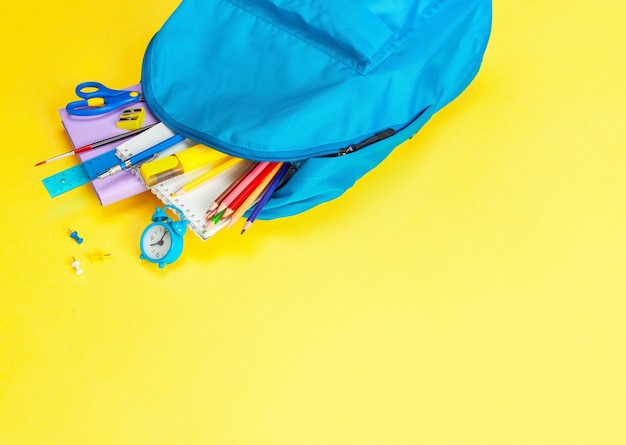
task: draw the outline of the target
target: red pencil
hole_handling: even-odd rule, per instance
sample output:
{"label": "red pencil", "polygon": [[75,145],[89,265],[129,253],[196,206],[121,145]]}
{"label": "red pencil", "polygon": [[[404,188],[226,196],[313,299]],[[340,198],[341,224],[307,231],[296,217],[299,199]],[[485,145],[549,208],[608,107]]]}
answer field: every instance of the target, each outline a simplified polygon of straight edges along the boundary
{"label": "red pencil", "polygon": [[270,174],[280,162],[269,162],[265,167],[232,201],[225,209],[224,218],[226,218],[234,213],[260,184],[263,182],[264,178]]}
{"label": "red pencil", "polygon": [[251,182],[266,168],[269,163],[265,161],[257,164],[251,172],[224,198],[216,210],[214,214],[219,213],[227,208],[231,203],[248,185]]}
{"label": "red pencil", "polygon": [[211,217],[217,213],[216,210],[225,197],[255,168],[257,164],[253,162],[218,196],[213,202],[210,206],[206,213],[207,214],[206,219],[207,221],[211,219]]}

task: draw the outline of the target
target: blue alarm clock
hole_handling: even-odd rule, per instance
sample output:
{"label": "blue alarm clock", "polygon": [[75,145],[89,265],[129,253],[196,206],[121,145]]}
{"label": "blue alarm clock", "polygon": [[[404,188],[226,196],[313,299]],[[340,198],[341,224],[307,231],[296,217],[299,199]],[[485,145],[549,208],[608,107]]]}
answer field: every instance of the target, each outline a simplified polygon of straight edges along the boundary
{"label": "blue alarm clock", "polygon": [[[141,253],[140,258],[159,265],[159,268],[163,268],[167,264],[171,264],[179,258],[183,249],[183,238],[186,232],[188,221],[184,219],[184,215],[182,211],[173,205],[167,205],[162,208],[157,207],[155,212],[152,216],[152,223],[147,226],[141,235],[140,242]],[[180,221],[173,221],[165,212],[168,208],[176,212],[179,217]]]}

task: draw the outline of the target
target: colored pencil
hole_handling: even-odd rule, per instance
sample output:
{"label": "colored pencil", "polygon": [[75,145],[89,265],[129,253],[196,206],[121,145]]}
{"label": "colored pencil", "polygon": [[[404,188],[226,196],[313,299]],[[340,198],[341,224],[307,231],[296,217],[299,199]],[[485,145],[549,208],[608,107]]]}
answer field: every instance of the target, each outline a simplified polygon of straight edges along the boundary
{"label": "colored pencil", "polygon": [[223,219],[224,211],[223,211],[219,213],[210,218],[207,222],[204,229],[206,231],[210,230],[210,228],[216,225]]}
{"label": "colored pencil", "polygon": [[232,167],[243,160],[243,159],[231,157],[231,158],[222,163],[195,179],[190,181],[186,184],[185,184],[171,195],[172,197],[177,195],[181,195],[188,192],[202,184],[220,173]]}
{"label": "colored pencil", "polygon": [[278,163],[276,162],[269,162],[266,166],[233,200],[225,209],[224,217],[228,217],[234,213],[243,203],[260,185],[266,176],[268,176],[274,169]]}
{"label": "colored pencil", "polygon": [[221,202],[216,211],[218,213],[227,208],[230,204],[243,190],[251,182],[262,172],[269,163],[270,162],[259,162],[255,167]]}
{"label": "colored pencil", "polygon": [[[282,162],[278,162],[273,168],[262,180],[259,184],[239,207],[231,215],[230,213],[231,220],[228,226],[229,227],[239,220],[243,215],[254,203],[258,198],[264,192],[283,164]],[[229,214],[227,208],[225,215]]]}
{"label": "colored pencil", "polygon": [[206,212],[207,214],[206,220],[208,221],[215,213],[215,211],[223,199],[249,174],[256,165],[256,163],[251,163],[223,192],[215,199]]}
{"label": "colored pencil", "polygon": [[213,236],[214,235],[220,230],[228,225],[229,221],[229,219],[223,219],[216,222],[210,221],[206,226],[204,230],[203,235],[208,238]]}
{"label": "colored pencil", "polygon": [[291,166],[290,163],[284,163],[281,168],[265,191],[249,216],[241,232],[241,234],[245,233],[256,219],[258,215],[263,208],[269,200]]}

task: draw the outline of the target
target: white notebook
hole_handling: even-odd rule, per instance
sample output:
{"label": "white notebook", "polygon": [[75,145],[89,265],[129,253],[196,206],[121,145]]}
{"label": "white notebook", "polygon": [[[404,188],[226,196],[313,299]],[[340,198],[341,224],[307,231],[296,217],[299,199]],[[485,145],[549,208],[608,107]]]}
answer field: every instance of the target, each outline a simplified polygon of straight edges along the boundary
{"label": "white notebook", "polygon": [[[203,167],[175,177],[148,188],[166,205],[172,205],[180,209],[184,214],[184,218],[189,222],[188,227],[203,240],[207,240],[230,222],[227,219],[212,227],[210,231],[205,231],[206,221],[206,211],[216,198],[250,165],[250,161],[242,161],[190,191],[179,196],[171,197],[172,194],[185,184],[208,171],[212,167]],[[117,149],[117,156],[124,160],[153,146],[175,135],[165,124],[160,123],[120,145]],[[197,144],[188,138],[159,154],[159,157],[173,154]],[[131,169],[136,177],[145,184],[138,168]]]}

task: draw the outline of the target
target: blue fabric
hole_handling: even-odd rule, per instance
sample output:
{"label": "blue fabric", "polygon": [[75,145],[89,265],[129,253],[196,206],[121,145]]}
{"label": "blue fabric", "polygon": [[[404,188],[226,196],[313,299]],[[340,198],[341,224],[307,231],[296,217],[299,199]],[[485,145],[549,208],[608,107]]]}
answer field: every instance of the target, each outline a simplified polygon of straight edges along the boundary
{"label": "blue fabric", "polygon": [[[479,69],[491,30],[491,0],[308,0],[184,0],[152,40],[145,54],[142,77],[143,91],[150,109],[174,131],[232,155],[252,160],[297,161],[298,171],[275,194],[259,217],[267,219],[296,214],[340,195],[358,179],[381,162],[395,147],[419,130],[432,114],[452,100],[470,83]],[[388,128],[397,130],[394,136],[342,157],[325,157]]]}

